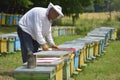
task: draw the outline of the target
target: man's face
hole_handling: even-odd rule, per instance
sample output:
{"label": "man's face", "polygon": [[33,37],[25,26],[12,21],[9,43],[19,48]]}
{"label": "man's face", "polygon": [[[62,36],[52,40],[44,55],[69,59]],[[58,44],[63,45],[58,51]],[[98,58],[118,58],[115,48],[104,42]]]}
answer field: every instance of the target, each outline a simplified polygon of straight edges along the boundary
{"label": "man's face", "polygon": [[56,20],[59,15],[58,12],[57,12],[52,8],[51,7],[49,14],[51,20],[54,21]]}

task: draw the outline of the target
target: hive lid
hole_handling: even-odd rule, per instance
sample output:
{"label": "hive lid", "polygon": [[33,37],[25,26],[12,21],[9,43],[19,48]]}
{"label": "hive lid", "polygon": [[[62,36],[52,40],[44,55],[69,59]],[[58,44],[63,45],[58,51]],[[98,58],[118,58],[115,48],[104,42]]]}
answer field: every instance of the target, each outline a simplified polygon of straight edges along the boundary
{"label": "hive lid", "polygon": [[72,51],[39,51],[41,52],[37,52],[33,54],[36,55],[43,57],[57,57],[64,56],[72,53],[70,52]]}
{"label": "hive lid", "polygon": [[14,70],[14,73],[21,72],[33,72],[46,73],[54,72],[55,71],[55,67],[45,67],[47,66],[42,67],[38,66],[40,67],[36,67],[32,69],[28,69],[26,66],[21,66],[17,68]]}

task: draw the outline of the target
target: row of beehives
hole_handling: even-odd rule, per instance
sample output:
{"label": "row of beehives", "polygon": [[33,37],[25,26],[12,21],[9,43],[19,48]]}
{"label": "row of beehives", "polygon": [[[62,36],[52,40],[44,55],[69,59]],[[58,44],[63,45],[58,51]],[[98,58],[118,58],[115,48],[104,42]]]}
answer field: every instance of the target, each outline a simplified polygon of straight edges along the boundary
{"label": "row of beehives", "polygon": [[[23,16],[21,15],[15,14],[17,15],[11,14],[0,14],[0,25],[18,25],[19,21],[19,19]],[[75,34],[75,28],[73,27],[60,27],[54,26],[56,27],[52,27],[52,33],[53,37],[56,37],[64,35],[71,35]]]}
{"label": "row of beehives", "polygon": [[99,27],[101,28],[97,28],[90,32],[83,38],[79,38],[75,40],[71,41],[69,41],[57,46],[61,49],[51,49],[48,51],[42,51],[34,53],[35,58],[36,62],[36,67],[32,69],[28,69],[26,66],[27,63],[25,63],[21,66],[15,69],[14,72],[14,77],[18,80],[24,80],[22,79],[29,80],[76,80],[71,78],[71,76],[74,74],[78,74],[78,72],[82,70],[86,65],[87,67],[87,62],[89,62],[93,61],[98,57],[103,55],[104,50],[105,46],[107,46],[111,40],[115,40],[116,38],[116,34],[117,32],[115,28],[111,27]]}
{"label": "row of beehives", "polygon": [[67,35],[75,35],[75,27],[66,26],[68,27],[64,26],[64,27],[57,26],[53,26],[52,29],[52,36],[55,37]]}
{"label": "row of beehives", "polygon": [[8,14],[0,13],[0,25],[18,25],[19,20],[22,16],[23,15],[13,14]]}

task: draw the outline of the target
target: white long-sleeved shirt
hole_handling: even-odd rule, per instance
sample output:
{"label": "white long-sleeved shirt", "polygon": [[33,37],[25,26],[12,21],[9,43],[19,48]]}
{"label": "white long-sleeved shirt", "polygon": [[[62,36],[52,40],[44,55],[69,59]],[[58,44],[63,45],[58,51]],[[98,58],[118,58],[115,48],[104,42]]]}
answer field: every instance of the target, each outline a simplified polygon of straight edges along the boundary
{"label": "white long-sleeved shirt", "polygon": [[[33,8],[30,10],[24,15],[23,16],[20,20],[19,23],[19,25],[22,29],[24,31],[31,35],[34,40],[35,40],[40,44],[45,44],[46,42],[47,39],[47,41],[51,46],[55,44],[54,43],[51,32],[51,24],[53,24],[49,21],[47,16],[48,8],[34,7],[36,8]],[[44,39],[45,37],[46,39],[46,40]]]}

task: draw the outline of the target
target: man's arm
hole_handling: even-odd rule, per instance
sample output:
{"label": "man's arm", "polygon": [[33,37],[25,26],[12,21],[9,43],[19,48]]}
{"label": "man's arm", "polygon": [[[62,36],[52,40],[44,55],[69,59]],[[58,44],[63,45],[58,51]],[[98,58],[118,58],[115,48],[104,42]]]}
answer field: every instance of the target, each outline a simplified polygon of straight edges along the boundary
{"label": "man's arm", "polygon": [[51,30],[50,30],[46,37],[46,39],[49,44],[52,48],[58,48],[56,44],[54,43],[52,35]]}

